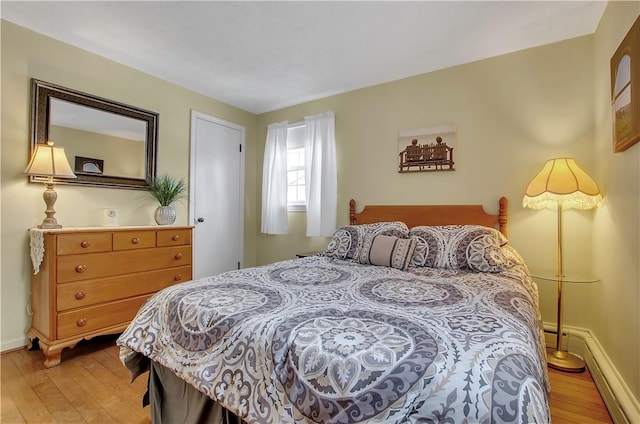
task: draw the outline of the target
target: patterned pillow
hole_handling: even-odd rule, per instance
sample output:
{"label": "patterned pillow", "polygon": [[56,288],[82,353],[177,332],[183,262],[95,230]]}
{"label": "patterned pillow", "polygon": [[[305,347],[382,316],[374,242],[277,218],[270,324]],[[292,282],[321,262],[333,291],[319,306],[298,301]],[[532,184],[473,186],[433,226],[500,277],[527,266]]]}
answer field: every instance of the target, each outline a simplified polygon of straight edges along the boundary
{"label": "patterned pillow", "polygon": [[501,272],[506,269],[507,261],[504,257],[500,248],[507,243],[507,239],[496,229],[478,225],[452,225],[450,226],[423,226],[413,227],[410,231],[410,236],[417,239],[417,243],[411,264],[416,266],[455,269],[470,269],[483,272]]}
{"label": "patterned pillow", "polygon": [[352,259],[356,258],[363,244],[365,235],[370,234],[378,235],[379,234],[399,237],[400,238],[409,238],[409,228],[402,222],[394,221],[392,222],[383,222],[367,224],[344,226],[336,230],[326,249],[321,254],[325,256],[341,259]]}
{"label": "patterned pillow", "polygon": [[378,235],[371,233],[367,233],[364,238],[364,243],[356,260],[360,263],[391,267],[403,270],[406,270],[410,263],[416,246],[416,239],[408,238],[399,238],[394,236]]}

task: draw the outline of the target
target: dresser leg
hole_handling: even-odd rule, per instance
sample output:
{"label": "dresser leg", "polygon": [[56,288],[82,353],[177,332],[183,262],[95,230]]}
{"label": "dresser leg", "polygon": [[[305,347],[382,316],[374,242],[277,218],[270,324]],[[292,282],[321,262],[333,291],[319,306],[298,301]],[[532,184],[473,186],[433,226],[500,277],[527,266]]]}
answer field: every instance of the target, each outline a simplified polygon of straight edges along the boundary
{"label": "dresser leg", "polygon": [[45,357],[44,364],[45,368],[51,368],[56,366],[60,364],[61,360],[61,352],[65,346],[58,345],[54,346],[50,346],[45,344],[41,341],[39,341],[40,347]]}

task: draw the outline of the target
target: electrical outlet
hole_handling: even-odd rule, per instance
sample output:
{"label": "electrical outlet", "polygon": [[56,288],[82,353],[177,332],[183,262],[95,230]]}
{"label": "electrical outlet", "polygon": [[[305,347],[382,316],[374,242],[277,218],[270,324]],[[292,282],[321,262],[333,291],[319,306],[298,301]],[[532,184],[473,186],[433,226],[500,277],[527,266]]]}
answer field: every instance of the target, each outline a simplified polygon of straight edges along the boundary
{"label": "electrical outlet", "polygon": [[103,211],[103,226],[118,226],[118,217],[119,215],[117,209],[113,208],[104,208]]}

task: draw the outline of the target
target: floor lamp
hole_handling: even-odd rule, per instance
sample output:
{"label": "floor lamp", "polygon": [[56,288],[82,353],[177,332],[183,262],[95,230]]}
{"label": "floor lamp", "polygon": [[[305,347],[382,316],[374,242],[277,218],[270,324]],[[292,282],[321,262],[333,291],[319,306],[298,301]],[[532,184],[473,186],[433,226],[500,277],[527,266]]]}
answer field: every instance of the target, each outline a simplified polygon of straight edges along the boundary
{"label": "floor lamp", "polygon": [[53,229],[62,228],[62,225],[58,223],[55,217],[55,211],[54,207],[57,197],[54,187],[54,178],[77,178],[70,166],[62,147],[54,147],[54,143],[50,141],[45,144],[36,144],[35,149],[28,165],[24,172],[26,175],[45,178],[44,182],[46,186],[43,196],[46,205],[45,218],[38,228],[47,229]]}
{"label": "floor lamp", "polygon": [[547,360],[550,367],[559,370],[573,372],[581,372],[586,368],[583,360],[577,356],[562,350],[562,291],[563,281],[565,277],[563,265],[563,230],[562,226],[563,210],[572,208],[579,209],[589,209],[602,205],[602,197],[598,187],[594,180],[576,164],[575,160],[570,158],[555,158],[547,161],[541,171],[532,179],[527,188],[523,201],[523,206],[535,209],[557,209],[557,215],[557,326],[556,345],[555,349],[547,349]]}

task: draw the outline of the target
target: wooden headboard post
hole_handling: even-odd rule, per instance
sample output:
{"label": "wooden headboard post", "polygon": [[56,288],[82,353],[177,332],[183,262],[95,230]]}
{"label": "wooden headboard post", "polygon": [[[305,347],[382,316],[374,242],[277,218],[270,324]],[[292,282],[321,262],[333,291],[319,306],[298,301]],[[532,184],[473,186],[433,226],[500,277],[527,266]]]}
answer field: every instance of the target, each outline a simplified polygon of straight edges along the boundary
{"label": "wooden headboard post", "polygon": [[499,213],[498,217],[499,227],[499,231],[506,237],[508,237],[507,231],[508,211],[508,199],[504,196],[499,199]]}
{"label": "wooden headboard post", "polygon": [[498,226],[501,233],[507,237],[508,207],[508,201],[507,197],[500,197],[499,202],[499,211],[498,215],[487,214],[481,205],[388,205],[366,206],[358,214],[355,210],[356,204],[354,198],[349,201],[349,217],[350,225],[363,224],[385,221],[403,221],[409,228],[420,225],[453,225],[474,224],[492,227]]}
{"label": "wooden headboard post", "polygon": [[355,225],[356,220],[355,205],[355,200],[353,199],[351,199],[349,203],[349,219],[350,225]]}

